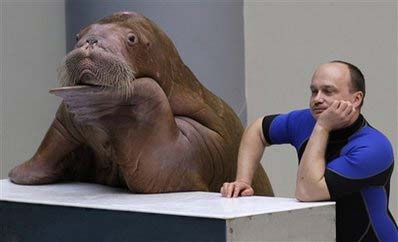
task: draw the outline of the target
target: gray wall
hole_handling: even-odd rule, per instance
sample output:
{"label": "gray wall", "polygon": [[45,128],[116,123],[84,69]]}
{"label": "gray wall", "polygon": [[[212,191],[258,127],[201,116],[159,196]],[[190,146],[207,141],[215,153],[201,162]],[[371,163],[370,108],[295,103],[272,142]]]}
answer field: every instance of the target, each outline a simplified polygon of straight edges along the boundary
{"label": "gray wall", "polygon": [[[310,93],[309,86],[313,71],[320,64],[335,59],[339,59],[354,63],[362,70],[366,78],[367,94],[363,109],[363,114],[372,125],[387,135],[393,145],[396,159],[397,135],[397,54],[397,2],[389,1],[366,2],[362,1],[330,1],[326,2],[306,1],[254,1],[246,0],[245,5],[245,39],[246,61],[246,91],[248,106],[248,124],[262,115],[285,112],[295,109],[308,107]],[[297,154],[292,146],[273,146],[266,150],[262,163],[269,175],[277,196],[294,197],[295,182],[297,167]],[[391,182],[390,208],[396,219],[397,213],[397,169],[395,169]]]}
{"label": "gray wall", "polygon": [[137,0],[133,1],[117,0],[100,2],[96,0],[66,0],[66,29],[68,50],[72,49],[75,43],[75,36],[81,28],[115,12],[122,11],[134,11],[142,14],[152,20],[162,28],[174,42],[184,62],[194,73],[201,83],[229,104],[238,115],[244,124],[247,118],[245,92],[245,82],[243,14],[243,0],[235,0],[211,1],[207,0],[185,1],[166,0],[160,1]]}
{"label": "gray wall", "polygon": [[1,1],[1,49],[0,53],[1,65],[0,124],[0,151],[1,177],[6,178],[9,170],[14,166],[28,159],[33,155],[50,125],[59,104],[59,99],[48,93],[49,89],[58,86],[56,70],[65,53],[65,29],[64,0],[32,1],[8,0],[10,1]]}

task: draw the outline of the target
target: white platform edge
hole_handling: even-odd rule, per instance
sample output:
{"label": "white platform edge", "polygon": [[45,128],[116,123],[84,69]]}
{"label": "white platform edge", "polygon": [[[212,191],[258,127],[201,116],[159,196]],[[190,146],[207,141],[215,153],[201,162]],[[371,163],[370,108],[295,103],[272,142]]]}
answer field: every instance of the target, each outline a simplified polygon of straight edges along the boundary
{"label": "white platform edge", "polygon": [[334,206],[336,202],[299,202],[295,199],[291,198],[253,196],[249,197],[241,197],[232,199],[221,197],[219,193],[203,192],[186,192],[155,194],[133,194],[124,189],[109,187],[96,184],[80,183],[61,183],[48,185],[32,186],[22,186],[11,183],[8,179],[0,180],[0,201],[48,205],[121,211],[147,213],[168,215],[196,217],[218,219],[229,219],[288,211],[326,206]]}

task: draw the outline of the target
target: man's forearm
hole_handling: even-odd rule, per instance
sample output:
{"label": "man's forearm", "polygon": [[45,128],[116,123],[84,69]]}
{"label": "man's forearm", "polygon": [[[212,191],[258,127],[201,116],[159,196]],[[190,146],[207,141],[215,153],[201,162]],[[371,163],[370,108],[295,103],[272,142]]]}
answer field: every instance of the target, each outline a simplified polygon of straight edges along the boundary
{"label": "man's forearm", "polygon": [[242,137],[239,149],[238,158],[237,171],[237,175],[236,180],[242,181],[248,184],[251,184],[253,177],[255,171],[261,159],[263,153],[265,149],[265,144],[261,135],[261,120],[258,120],[252,124],[244,133]]}
{"label": "man's forearm", "polygon": [[296,196],[299,200],[308,201],[328,199],[329,195],[327,191],[325,193],[325,186],[326,186],[324,178],[325,168],[325,154],[329,135],[329,131],[325,129],[320,125],[316,124],[311,135],[304,152],[299,165],[297,176],[296,192]]}

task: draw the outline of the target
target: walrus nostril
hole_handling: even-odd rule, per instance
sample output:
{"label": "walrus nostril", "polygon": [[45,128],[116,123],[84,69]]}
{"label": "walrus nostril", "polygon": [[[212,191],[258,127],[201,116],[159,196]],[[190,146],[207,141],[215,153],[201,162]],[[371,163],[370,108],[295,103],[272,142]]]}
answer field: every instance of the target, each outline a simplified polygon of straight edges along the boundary
{"label": "walrus nostril", "polygon": [[99,42],[98,41],[95,37],[89,37],[86,41],[88,44],[93,45]]}

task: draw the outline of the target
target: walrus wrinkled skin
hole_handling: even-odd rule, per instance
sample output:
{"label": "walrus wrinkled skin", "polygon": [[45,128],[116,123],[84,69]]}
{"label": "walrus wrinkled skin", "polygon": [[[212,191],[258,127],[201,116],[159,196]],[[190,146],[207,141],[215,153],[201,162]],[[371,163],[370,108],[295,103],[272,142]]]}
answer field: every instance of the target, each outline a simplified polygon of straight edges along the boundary
{"label": "walrus wrinkled skin", "polygon": [[[31,159],[12,169],[9,174],[11,181],[18,184],[45,184],[68,180],[92,182],[114,186],[125,186],[131,191],[137,193],[154,193],[184,191],[209,191],[218,192],[223,183],[235,180],[238,147],[243,130],[242,125],[235,113],[227,104],[204,87],[182,61],[173,43],[160,28],[143,16],[132,12],[120,12],[105,18],[81,30],[77,37],[75,49],[68,53],[60,70],[60,79],[62,87],[49,91],[63,98],[54,120],[37,151]],[[254,175],[253,186],[255,194],[272,196],[273,192],[265,171],[260,165]]]}

